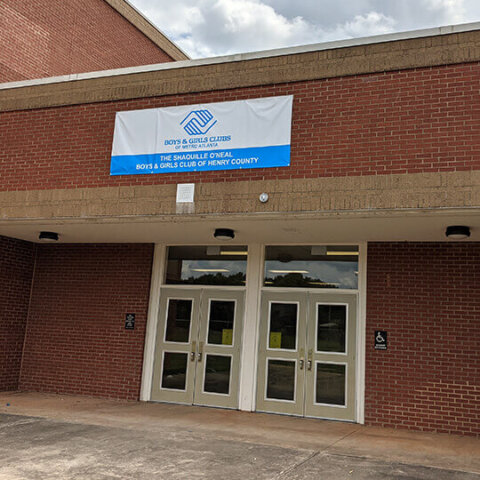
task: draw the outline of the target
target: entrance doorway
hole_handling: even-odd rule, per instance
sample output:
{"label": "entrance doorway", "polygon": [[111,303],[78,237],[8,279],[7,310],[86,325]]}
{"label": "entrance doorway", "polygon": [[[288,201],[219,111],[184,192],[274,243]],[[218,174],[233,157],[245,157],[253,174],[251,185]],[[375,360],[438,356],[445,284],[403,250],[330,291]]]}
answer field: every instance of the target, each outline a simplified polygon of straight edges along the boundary
{"label": "entrance doorway", "polygon": [[278,292],[264,291],[262,295],[259,346],[257,389],[257,411],[282,413],[304,416],[355,421],[355,376],[357,295],[353,293],[301,292]]}
{"label": "entrance doorway", "polygon": [[230,408],[238,408],[238,397],[240,362],[240,349],[244,311],[244,292],[237,290],[203,288],[163,288],[161,294],[157,331],[152,391],[151,400],[160,401]]}

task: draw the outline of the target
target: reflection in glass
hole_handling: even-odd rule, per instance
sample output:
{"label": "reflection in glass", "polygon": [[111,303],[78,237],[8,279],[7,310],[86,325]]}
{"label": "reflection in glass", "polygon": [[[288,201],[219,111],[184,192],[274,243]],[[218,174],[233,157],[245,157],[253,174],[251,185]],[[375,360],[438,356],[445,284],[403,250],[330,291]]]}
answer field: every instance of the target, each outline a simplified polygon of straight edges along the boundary
{"label": "reflection in glass", "polygon": [[231,367],[231,357],[227,356],[211,355],[207,354],[206,357],[205,376],[204,381],[204,392],[224,394],[229,394],[230,373]]}
{"label": "reflection in glass", "polygon": [[168,252],[168,257],[166,279],[166,284],[188,284],[211,285],[232,285],[245,286],[246,278],[246,270],[248,254],[246,246],[232,246],[228,247],[222,246],[186,246],[184,247],[169,247]]}
{"label": "reflection in glass", "polygon": [[264,285],[270,287],[332,288],[341,289],[358,289],[358,246],[267,246],[265,253],[265,274]]}
{"label": "reflection in glass", "polygon": [[232,345],[233,341],[234,316],[235,310],[235,302],[230,300],[226,301],[212,300],[210,302],[210,308],[208,334],[208,343],[211,344]]}
{"label": "reflection in glass", "polygon": [[189,336],[191,320],[192,300],[174,299],[169,299],[168,305],[167,322],[165,337],[165,341],[172,342],[189,343]]}
{"label": "reflection in glass", "polygon": [[299,306],[295,303],[280,303],[272,302],[270,305],[270,319],[269,342],[269,348],[274,348],[296,350],[297,321],[297,308]]}
{"label": "reflection in glass", "polygon": [[334,352],[345,353],[346,349],[345,341],[346,335],[346,305],[317,305],[317,320],[318,324],[317,333],[317,351],[328,352]]}
{"label": "reflection in glass", "polygon": [[267,389],[266,398],[273,399],[288,400],[293,401],[295,392],[295,362],[291,361],[277,360],[268,360],[267,377]]}
{"label": "reflection in glass", "polygon": [[316,403],[336,405],[345,405],[345,365],[336,364],[316,363],[316,392],[315,399]]}
{"label": "reflection in glass", "polygon": [[180,390],[185,390],[186,382],[186,377],[188,354],[186,353],[165,352],[164,357],[164,362],[161,386],[164,388]]}

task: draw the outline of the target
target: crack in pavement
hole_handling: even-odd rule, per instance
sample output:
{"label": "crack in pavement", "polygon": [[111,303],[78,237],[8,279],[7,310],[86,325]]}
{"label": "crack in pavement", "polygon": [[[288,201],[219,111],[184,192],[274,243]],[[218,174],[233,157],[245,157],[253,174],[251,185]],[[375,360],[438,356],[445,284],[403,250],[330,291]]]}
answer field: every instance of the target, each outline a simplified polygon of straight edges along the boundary
{"label": "crack in pavement", "polygon": [[408,463],[397,461],[392,461],[379,459],[371,456],[336,453],[328,453],[327,451],[326,455],[333,457],[345,458],[349,458],[361,460],[366,460],[378,462],[382,462],[382,460],[385,464],[396,465],[406,467],[416,467],[428,469],[441,471],[442,472],[461,473],[477,475],[480,475],[480,472],[471,470],[459,469],[454,469],[434,466],[426,465],[419,463]]}
{"label": "crack in pavement", "polygon": [[274,477],[271,479],[274,480],[279,479],[285,475],[291,473],[295,470],[304,465],[311,460],[321,453],[320,451],[316,451],[312,453],[308,456],[308,457],[284,470],[283,470]]}

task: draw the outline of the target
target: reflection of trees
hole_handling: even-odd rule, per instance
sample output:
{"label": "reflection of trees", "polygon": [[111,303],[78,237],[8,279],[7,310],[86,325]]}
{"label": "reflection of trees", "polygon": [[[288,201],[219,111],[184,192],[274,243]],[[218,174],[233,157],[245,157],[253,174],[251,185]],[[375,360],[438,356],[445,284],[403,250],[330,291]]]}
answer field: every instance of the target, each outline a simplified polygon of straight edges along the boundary
{"label": "reflection of trees", "polygon": [[[294,287],[317,288],[339,288],[339,286],[331,283],[325,282],[318,278],[312,278],[299,273],[290,273],[288,274],[271,278],[267,277],[265,280],[266,286],[283,287]],[[318,283],[324,283],[320,285]]]}
{"label": "reflection of trees", "polygon": [[245,284],[246,277],[245,273],[240,272],[235,274],[227,275],[220,273],[210,274],[206,274],[196,277],[191,276],[188,278],[180,280],[175,283],[189,284],[212,285],[229,285],[244,286]]}

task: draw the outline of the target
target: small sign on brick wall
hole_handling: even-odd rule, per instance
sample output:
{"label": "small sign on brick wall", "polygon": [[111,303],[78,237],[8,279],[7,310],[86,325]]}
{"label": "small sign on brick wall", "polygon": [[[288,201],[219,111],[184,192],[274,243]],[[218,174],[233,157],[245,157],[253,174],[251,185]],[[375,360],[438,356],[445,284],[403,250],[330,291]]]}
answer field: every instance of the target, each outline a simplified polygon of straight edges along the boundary
{"label": "small sign on brick wall", "polygon": [[375,349],[380,350],[386,350],[387,348],[387,332],[385,331],[375,331],[375,341],[374,346],[375,344]]}
{"label": "small sign on brick wall", "polygon": [[127,313],[125,317],[125,329],[128,330],[134,330],[135,324],[135,313]]}

